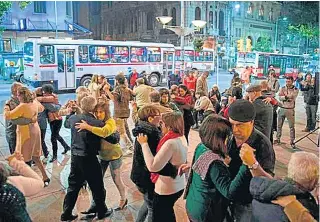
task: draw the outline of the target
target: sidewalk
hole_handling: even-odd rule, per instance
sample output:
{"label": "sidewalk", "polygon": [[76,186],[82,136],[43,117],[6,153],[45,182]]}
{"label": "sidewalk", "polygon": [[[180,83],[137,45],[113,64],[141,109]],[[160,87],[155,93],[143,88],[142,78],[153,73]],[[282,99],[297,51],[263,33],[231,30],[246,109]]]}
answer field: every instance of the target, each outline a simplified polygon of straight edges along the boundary
{"label": "sidewalk", "polygon": [[[28,211],[35,222],[60,221],[60,215],[62,211],[63,202],[66,190],[68,186],[67,180],[70,170],[70,155],[61,155],[63,149],[59,144],[58,159],[57,163],[47,163],[46,169],[51,180],[50,185],[35,196],[31,198],[27,198]],[[122,211],[114,212],[112,216],[104,221],[120,222],[131,221],[135,220],[137,213],[143,202],[142,196],[131,181],[130,176],[132,161],[132,156],[124,157],[122,169],[122,178],[127,190],[127,197],[129,201],[128,206]],[[283,135],[282,140],[283,144],[274,147],[276,155],[276,163],[275,172],[277,177],[284,177],[286,174],[288,162],[293,152],[289,145],[289,135],[288,124],[286,121],[283,128]],[[109,207],[117,207],[119,200],[119,194],[112,180],[109,169],[104,179],[107,195],[106,202]],[[90,201],[90,195],[88,190],[81,189],[74,213],[78,213],[79,217],[77,221],[80,221],[81,215],[80,212],[85,210],[89,207]],[[0,115],[0,160],[5,158],[9,153],[8,146],[5,139],[3,115]],[[306,135],[300,131],[305,127],[305,115],[303,106],[299,106],[296,112],[296,138]],[[180,198],[175,206],[175,210],[178,222],[187,222],[188,220],[185,211],[185,201]],[[200,141],[197,131],[190,130],[190,144],[188,152],[188,162],[191,162],[194,150]],[[302,150],[314,153],[318,155],[318,149],[311,141],[305,139],[296,145]],[[69,129],[61,128],[61,136],[69,143],[71,138]],[[50,138],[50,133],[48,129],[46,137],[46,142],[50,150],[51,145]],[[318,134],[314,134],[309,137],[316,141]],[[84,218],[81,221],[92,221],[92,219]],[[129,124],[132,128],[133,124],[130,119]],[[298,104],[303,104],[300,97]],[[34,169],[40,174],[37,168]]]}

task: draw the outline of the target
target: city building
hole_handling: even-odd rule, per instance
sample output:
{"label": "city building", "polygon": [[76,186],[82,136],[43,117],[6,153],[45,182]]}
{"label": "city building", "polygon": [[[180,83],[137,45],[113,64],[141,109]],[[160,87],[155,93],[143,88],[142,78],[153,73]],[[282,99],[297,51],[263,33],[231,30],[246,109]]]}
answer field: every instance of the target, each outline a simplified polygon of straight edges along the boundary
{"label": "city building", "polygon": [[72,1],[33,1],[24,9],[20,9],[18,2],[12,2],[12,8],[2,17],[1,24],[4,30],[2,36],[0,47],[0,53],[22,51],[24,40],[28,38],[39,38],[43,37],[52,38],[62,38],[73,37],[73,36],[90,34],[90,31],[83,27],[73,22],[73,16]]}

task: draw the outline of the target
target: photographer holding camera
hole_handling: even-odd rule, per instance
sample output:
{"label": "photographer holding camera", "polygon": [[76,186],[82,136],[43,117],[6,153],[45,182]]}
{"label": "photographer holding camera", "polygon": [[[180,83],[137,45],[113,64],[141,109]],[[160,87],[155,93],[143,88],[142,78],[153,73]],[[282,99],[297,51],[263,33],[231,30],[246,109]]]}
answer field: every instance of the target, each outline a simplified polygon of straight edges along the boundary
{"label": "photographer holding camera", "polygon": [[287,119],[289,124],[290,132],[290,143],[292,148],[295,149],[294,141],[295,139],[295,102],[298,95],[299,90],[293,85],[294,82],[293,77],[287,77],[286,80],[286,85],[281,88],[279,92],[279,99],[282,103],[282,105],[279,110],[278,113],[277,137],[276,143],[281,144],[280,140],[282,132],[282,127],[286,117]]}

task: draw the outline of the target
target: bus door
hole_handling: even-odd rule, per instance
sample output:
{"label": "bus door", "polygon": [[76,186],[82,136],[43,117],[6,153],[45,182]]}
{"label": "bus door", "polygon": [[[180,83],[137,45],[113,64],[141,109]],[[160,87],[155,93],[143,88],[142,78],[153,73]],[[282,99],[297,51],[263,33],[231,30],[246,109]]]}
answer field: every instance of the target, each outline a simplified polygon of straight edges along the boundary
{"label": "bus door", "polygon": [[71,49],[57,49],[58,65],[58,88],[61,89],[75,88],[75,60],[74,56],[75,54],[75,50]]}
{"label": "bus door", "polygon": [[163,51],[163,74],[165,79],[167,79],[168,76],[174,73],[174,52],[172,51]]}

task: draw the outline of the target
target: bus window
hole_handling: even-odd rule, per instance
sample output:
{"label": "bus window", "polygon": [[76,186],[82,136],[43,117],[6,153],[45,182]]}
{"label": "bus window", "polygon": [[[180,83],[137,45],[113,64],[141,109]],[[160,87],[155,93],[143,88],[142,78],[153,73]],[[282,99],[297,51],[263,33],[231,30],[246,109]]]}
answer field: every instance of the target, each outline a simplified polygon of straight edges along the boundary
{"label": "bus window", "polygon": [[43,64],[53,64],[55,63],[54,46],[50,45],[40,45],[40,63]]}
{"label": "bus window", "polygon": [[97,46],[93,45],[89,47],[89,52],[90,62],[93,63],[109,63],[110,59],[109,58],[108,47],[106,46]]}
{"label": "bus window", "polygon": [[204,61],[204,57],[203,52],[195,52],[194,55],[194,60],[197,61]]}
{"label": "bus window", "polygon": [[181,61],[181,50],[176,50],[175,53],[175,61]]}
{"label": "bus window", "polygon": [[82,63],[88,63],[88,46],[79,46],[78,50],[79,52],[79,62]]}
{"label": "bus window", "polygon": [[131,47],[130,60],[132,63],[145,62],[147,61],[147,51],[145,47]]}
{"label": "bus window", "polygon": [[128,47],[124,47],[112,46],[110,47],[111,53],[111,63],[126,63],[130,60],[129,59]]}
{"label": "bus window", "polygon": [[194,51],[192,50],[186,50],[184,54],[184,58],[185,62],[193,62],[194,60]]}
{"label": "bus window", "polygon": [[33,60],[33,42],[26,42],[24,45],[24,61],[27,62],[32,62]]}
{"label": "bus window", "polygon": [[205,52],[207,51],[203,52],[204,56],[204,61],[213,61],[213,52]]}
{"label": "bus window", "polygon": [[293,65],[293,58],[291,57],[287,57],[286,66],[288,68],[294,68]]}
{"label": "bus window", "polygon": [[158,47],[148,47],[148,61],[151,62],[160,62],[161,60],[161,49]]}

